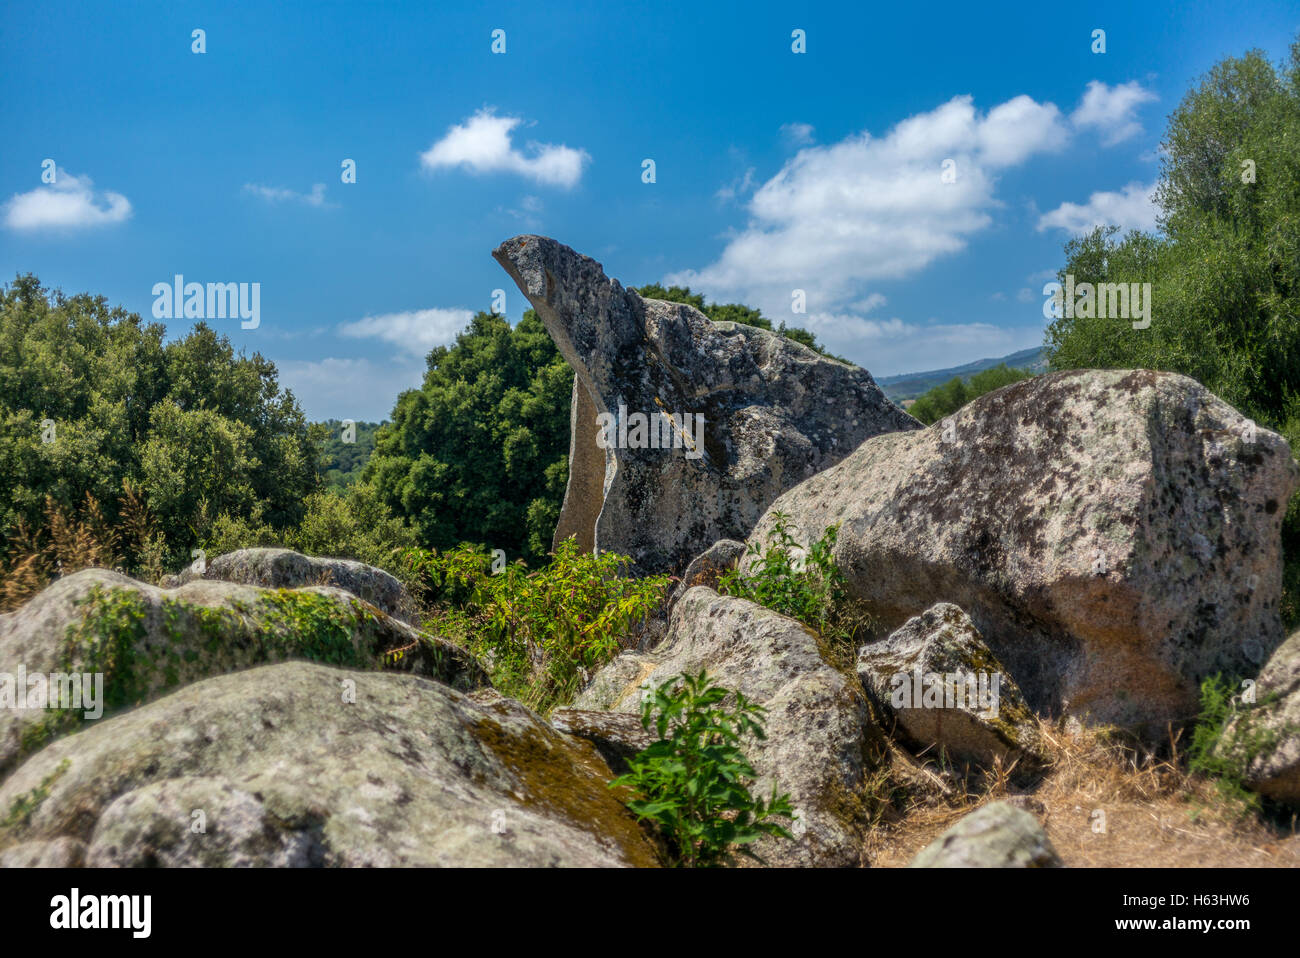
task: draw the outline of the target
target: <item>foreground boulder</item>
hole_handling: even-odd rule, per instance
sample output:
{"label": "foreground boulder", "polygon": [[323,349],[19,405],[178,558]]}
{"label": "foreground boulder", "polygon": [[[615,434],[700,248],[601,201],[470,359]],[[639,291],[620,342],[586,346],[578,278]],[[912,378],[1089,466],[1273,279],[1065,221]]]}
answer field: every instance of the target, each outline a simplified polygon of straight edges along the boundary
{"label": "foreground boulder", "polygon": [[1255,425],[1192,380],[1179,375],[1140,370],[1064,372],[1032,379],[986,394],[927,430],[891,433],[869,440],[848,458],[781,496],[756,527],[750,540],[766,544],[780,511],[789,515],[789,530],[805,545],[840,523],[834,554],[852,595],[870,603],[888,629],[941,600],[964,608],[997,658],[1007,666],[1033,708],[1163,732],[1165,722],[1196,714],[1198,681],[1216,671],[1249,675],[1280,642],[1280,523],[1300,472],[1284,439]]}
{"label": "foreground boulder", "polygon": [[610,771],[589,743],[561,735],[519,704],[497,695],[474,700],[444,685],[417,676],[341,670],[296,661],[209,679],[51,744],[17,770],[0,788],[0,810],[11,810],[0,833],[0,862],[138,866],[651,866],[657,862],[653,846],[607,784]]}
{"label": "foreground boulder", "polygon": [[[844,866],[861,864],[865,813],[859,798],[868,754],[880,737],[868,719],[866,701],[857,682],[828,665],[819,651],[817,637],[799,622],[743,599],[720,595],[705,586],[691,588],[673,610],[667,637],[652,653],[626,652],[600,671],[574,705],[577,709],[640,713],[642,690],[705,669],[716,684],[738,691],[766,709],[766,741],[746,743],[747,755],[759,776],[752,793],[766,797],[774,787],[789,794],[799,819],[792,829],[797,839],[763,837],[752,849],[770,866]],[[618,736],[613,722],[599,731],[607,740]]]}
{"label": "foreground boulder", "polygon": [[385,571],[354,560],[306,556],[293,550],[280,548],[248,548],[221,555],[205,562],[201,572],[194,564],[163,582],[164,588],[173,588],[197,579],[217,580],[269,588],[295,588],[320,585],[339,588],[369,603],[388,615],[406,621],[412,621],[413,604],[399,580]]}
{"label": "foreground boulder", "polygon": [[1005,802],[998,802],[984,806],[964,817],[918,854],[908,867],[1028,868],[1059,867],[1062,863],[1050,841],[1034,816]]}
{"label": "foreground boulder", "polygon": [[504,242],[493,254],[529,300],[576,375],[572,403],[568,487],[555,535],[557,542],[575,534],[580,548],[610,550],[632,556],[641,572],[678,572],[719,538],[743,538],[776,495],[843,458],[867,438],[888,431],[918,429],[919,423],[886,398],[867,371],[826,357],[777,333],[733,323],[714,323],[692,306],[643,298],[605,275],[600,264],[547,237],[524,235]]}
{"label": "foreground boulder", "polygon": [[[0,781],[20,757],[85,720],[87,708],[51,708],[33,698],[32,676],[102,674],[102,708],[106,713],[152,699],[169,690],[210,676],[294,657],[359,668],[387,667],[420,673],[466,691],[489,685],[487,674],[470,653],[390,617],[338,588],[266,589],[215,580],[197,580],[172,590],[162,590],[107,570],[89,569],[57,580],[16,611],[0,616],[0,706],[5,704],[6,689],[30,708],[0,707]],[[386,653],[401,650],[396,660]]]}
{"label": "foreground boulder", "polygon": [[1247,787],[1279,802],[1300,808],[1300,632],[1295,632],[1275,651],[1257,678],[1255,692],[1257,707],[1247,712],[1229,727],[1218,748],[1221,757],[1239,762],[1244,768],[1243,778]]}
{"label": "foreground boulder", "polygon": [[885,640],[865,646],[860,652],[856,669],[868,694],[879,708],[896,719],[902,739],[927,756],[988,767],[999,761],[1023,771],[1033,771],[1046,761],[1036,721],[1014,681],[988,649],[967,615],[955,605],[941,602],[910,620]]}

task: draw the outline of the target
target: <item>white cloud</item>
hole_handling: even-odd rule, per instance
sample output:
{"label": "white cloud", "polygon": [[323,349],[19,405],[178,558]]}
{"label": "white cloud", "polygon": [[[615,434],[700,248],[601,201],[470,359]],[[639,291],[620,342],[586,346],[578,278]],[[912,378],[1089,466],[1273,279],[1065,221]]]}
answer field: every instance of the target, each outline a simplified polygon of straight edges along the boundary
{"label": "white cloud", "polygon": [[563,145],[528,143],[529,156],[515,148],[511,141],[512,131],[523,121],[518,117],[497,116],[492,109],[483,109],[463,123],[451,126],[445,135],[420,156],[422,165],[429,170],[462,167],[476,173],[507,172],[530,178],[541,184],[571,187],[577,183],[590,156],[584,151]]}
{"label": "white cloud", "polygon": [[397,346],[408,355],[423,358],[434,346],[450,344],[458,333],[464,330],[474,315],[472,311],[464,309],[431,308],[427,309],[370,316],[340,325],[339,331],[342,335],[353,338],[374,338]]}
{"label": "white cloud", "polygon": [[328,205],[325,199],[326,186],[322,183],[313,184],[310,194],[300,193],[291,189],[275,187],[270,187],[258,184],[245,184],[243,190],[264,200],[269,203],[295,202],[314,207],[323,207]]}
{"label": "white cloud", "polygon": [[[718,261],[701,269],[679,271],[664,278],[665,284],[686,284],[718,301],[741,300],[775,315],[789,308],[791,289],[805,289],[811,310],[840,311],[867,294],[864,285],[874,280],[907,276],[965,247],[968,237],[991,224],[990,211],[998,205],[993,192],[998,173],[1039,153],[1059,150],[1069,135],[1058,108],[1020,95],[980,116],[970,96],[960,96],[926,113],[908,118],[877,139],[865,131],[831,145],[803,148],[755,192],[748,205],[751,221],[729,240]],[[956,180],[942,182],[943,163],[953,159]]]}
{"label": "white cloud", "polygon": [[755,169],[751,167],[746,169],[743,175],[720,189],[715,194],[715,198],[722,201],[730,201],[753,190]]}
{"label": "white cloud", "polygon": [[55,182],[22,194],[15,194],[4,206],[4,222],[8,228],[16,230],[71,229],[100,226],[124,222],[132,213],[131,203],[121,194],[110,191],[95,194],[92,180],[85,176],[78,177],[56,167]]}
{"label": "white cloud", "polygon": [[1124,230],[1132,228],[1147,231],[1156,229],[1157,208],[1153,194],[1156,184],[1146,185],[1137,182],[1126,185],[1121,192],[1093,192],[1085,204],[1065,203],[1040,217],[1036,227],[1040,232],[1050,228],[1059,228],[1073,234],[1088,232],[1096,226],[1115,225]]}
{"label": "white cloud", "polygon": [[1115,86],[1109,86],[1103,82],[1094,80],[1090,82],[1080,103],[1069,119],[1077,129],[1095,129],[1101,132],[1103,145],[1110,146],[1142,133],[1142,127],[1134,115],[1139,105],[1159,99],[1154,93],[1144,88],[1137,81]]}
{"label": "white cloud", "polygon": [[331,418],[361,421],[380,421],[390,417],[397,395],[405,389],[416,388],[421,384],[425,370],[424,363],[410,360],[388,360],[377,362],[362,358],[327,358],[320,360],[282,360],[276,362],[280,381],[292,391],[309,419],[315,421]]}
{"label": "white cloud", "polygon": [[806,123],[793,122],[781,125],[780,132],[783,138],[789,143],[796,146],[804,146],[812,143],[813,139],[814,127]]}

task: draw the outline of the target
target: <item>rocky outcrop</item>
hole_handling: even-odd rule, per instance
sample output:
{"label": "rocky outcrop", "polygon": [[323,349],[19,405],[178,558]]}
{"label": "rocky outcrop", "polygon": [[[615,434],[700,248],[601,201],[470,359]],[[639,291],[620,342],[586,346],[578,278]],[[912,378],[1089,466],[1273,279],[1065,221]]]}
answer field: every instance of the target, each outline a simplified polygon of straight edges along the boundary
{"label": "rocky outcrop", "polygon": [[799,818],[792,830],[797,839],[766,837],[755,843],[754,850],[769,865],[840,866],[861,864],[865,818],[860,796],[869,755],[880,734],[870,722],[865,698],[857,681],[829,666],[819,650],[817,637],[799,622],[740,598],[721,596],[705,586],[691,588],[673,610],[667,637],[652,653],[626,652],[601,671],[574,704],[579,709],[639,713],[643,690],[705,668],[714,683],[738,692],[767,709],[766,740],[746,743],[746,752],[759,776],[752,792],[768,796],[773,788],[789,793]]}
{"label": "rocky outcrop", "polygon": [[382,570],[354,560],[307,556],[292,550],[280,548],[248,548],[221,555],[203,563],[201,572],[195,563],[163,582],[164,588],[173,588],[198,579],[218,580],[268,588],[296,588],[321,585],[339,588],[369,603],[388,615],[406,621],[413,621],[413,604],[399,580]]}
{"label": "rocky outcrop", "polygon": [[851,456],[779,497],[753,531],[751,542],[766,543],[779,511],[789,515],[789,529],[806,546],[834,523],[841,524],[834,555],[853,597],[867,601],[891,630],[941,600],[962,607],[1037,711],[1062,712],[1163,734],[1164,722],[1197,714],[1197,682],[1207,674],[1252,672],[1280,642],[1280,525],[1299,470],[1284,439],[1258,427],[1192,380],[1175,374],[1141,371],[1068,371],[1028,380],[985,395],[927,430],[895,432],[865,441]]}
{"label": "rocky outcrop", "polygon": [[876,706],[896,720],[900,737],[927,757],[988,767],[999,761],[1026,773],[1040,768],[1046,759],[1036,720],[1011,676],[990,652],[967,615],[955,605],[939,603],[912,619],[883,641],[865,646],[860,652],[856,671]]}
{"label": "rocky outcrop", "polygon": [[1240,762],[1244,769],[1243,779],[1247,787],[1279,802],[1300,808],[1300,632],[1295,632],[1275,651],[1257,678],[1254,691],[1256,707],[1247,711],[1229,726],[1218,747],[1221,757]]}
{"label": "rocky outcrop", "polygon": [[[359,668],[392,668],[426,675],[460,689],[474,689],[490,684],[486,673],[470,653],[385,615],[373,606],[338,588],[265,589],[223,581],[198,579],[173,590],[159,589],[107,570],[88,569],[57,580],[18,610],[0,616],[0,675],[13,676],[13,693],[28,692],[33,675],[102,675],[101,707],[106,715],[206,677],[294,657]],[[0,707],[0,781],[21,756],[82,723],[90,709]],[[19,673],[26,676],[27,689],[17,689]],[[22,704],[44,706],[25,693]],[[401,650],[395,661],[385,653]],[[6,689],[0,676],[0,702]]]}
{"label": "rocky outcrop", "polygon": [[557,733],[520,704],[496,695],[477,700],[437,682],[411,675],[342,670],[296,661],[209,679],[53,743],[18,769],[0,788],[0,863],[38,862],[108,866],[653,866],[656,851],[607,783],[611,772],[589,743]]}
{"label": "rocky outcrop", "polygon": [[576,534],[579,546],[630,554],[641,572],[678,572],[719,538],[743,538],[776,495],[843,458],[864,440],[881,433],[919,428],[917,422],[886,398],[867,371],[823,356],[779,334],[738,324],[713,322],[691,306],[645,299],[605,275],[600,264],[551,239],[527,234],[504,242],[493,254],[527,297],[576,374],[571,415],[570,477],[556,533],[557,541]]}
{"label": "rocky outcrop", "polygon": [[908,867],[927,868],[1026,868],[1059,867],[1062,863],[1046,834],[1034,816],[1005,802],[998,802],[984,806],[964,817],[918,854]]}

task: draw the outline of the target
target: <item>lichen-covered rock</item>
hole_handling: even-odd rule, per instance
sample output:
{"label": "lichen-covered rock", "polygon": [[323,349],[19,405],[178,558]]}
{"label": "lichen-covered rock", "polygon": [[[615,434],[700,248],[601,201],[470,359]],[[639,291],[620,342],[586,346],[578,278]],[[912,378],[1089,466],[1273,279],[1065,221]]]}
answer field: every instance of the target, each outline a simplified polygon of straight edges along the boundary
{"label": "lichen-covered rock", "polygon": [[[738,324],[713,322],[689,305],[645,299],[605,275],[600,264],[547,237],[523,235],[504,242],[493,254],[530,301],[565,359],[576,372],[571,413],[570,474],[555,541],[576,535],[579,547],[631,555],[640,571],[680,573],[691,559],[721,538],[742,538],[776,495],[841,459],[865,439],[883,432],[916,429],[920,424],[885,397],[867,371],[826,357],[777,333]],[[597,441],[607,434],[609,449]]]}
{"label": "lichen-covered rock", "polygon": [[1236,757],[1244,766],[1244,783],[1251,789],[1287,805],[1300,807],[1300,632],[1295,632],[1275,651],[1257,678],[1254,692],[1257,706],[1230,725],[1218,748],[1222,758]]}
{"label": "lichen-covered rock", "polygon": [[292,550],[280,548],[246,548],[205,560],[200,573],[196,564],[189,565],[177,575],[167,577],[163,584],[167,588],[174,588],[197,579],[221,580],[266,588],[298,588],[306,586],[332,586],[343,590],[369,603],[388,615],[403,621],[412,621],[414,605],[399,580],[385,571],[354,560],[307,556]]}
{"label": "lichen-covered rock", "polygon": [[1005,802],[997,802],[984,806],[964,817],[918,854],[908,867],[1021,868],[1060,867],[1062,863],[1046,834],[1034,816]]}
{"label": "lichen-covered rock", "polygon": [[689,563],[669,601],[670,608],[691,588],[697,585],[703,585],[716,589],[722,574],[736,567],[746,548],[745,543],[731,539],[722,539],[715,543]]}
{"label": "lichen-covered rock", "polygon": [[988,649],[968,616],[955,605],[940,603],[908,621],[885,640],[865,646],[860,652],[856,669],[869,696],[883,712],[896,718],[901,736],[919,753],[989,767],[999,760],[1024,772],[1040,768],[1046,758],[1035,718],[1014,681]]}
{"label": "lichen-covered rock", "polygon": [[615,772],[621,775],[628,770],[628,760],[652,744],[656,740],[654,735],[643,726],[639,716],[618,712],[590,710],[568,707],[554,709],[550,717],[552,727],[559,731],[584,739],[592,743]]}
{"label": "lichen-covered rock", "polygon": [[0,852],[0,868],[61,868],[80,867],[85,864],[85,843],[66,837],[62,837],[49,841],[38,841],[21,843],[7,848]]}
{"label": "lichen-covered rock", "polygon": [[773,786],[789,794],[798,815],[794,840],[768,836],[755,843],[754,850],[767,864],[786,866],[844,866],[861,864],[865,813],[859,799],[870,752],[882,738],[869,720],[866,699],[857,681],[828,665],[820,651],[816,636],[801,623],[743,599],[720,595],[705,586],[691,588],[672,611],[668,635],[652,653],[625,652],[599,672],[573,705],[580,709],[640,713],[642,690],[705,669],[716,684],[735,690],[767,709],[765,741],[748,742],[745,749],[759,777],[752,791],[757,795],[769,795]]}
{"label": "lichen-covered rock", "polygon": [[144,866],[651,866],[658,863],[651,843],[607,783],[611,772],[590,744],[556,732],[518,703],[497,696],[483,704],[442,684],[418,676],[344,670],[292,661],[212,678],[58,740],[17,768],[0,789],[0,862],[20,864],[44,843],[81,842],[88,865]]}
{"label": "lichen-covered rock", "polygon": [[1163,734],[1164,722],[1196,713],[1198,682],[1207,674],[1252,672],[1280,642],[1280,523],[1300,472],[1284,439],[1255,425],[1189,378],[1165,372],[1068,371],[1032,379],[989,393],[924,431],[897,432],[867,440],[851,456],[779,497],[756,527],[750,541],[767,542],[777,510],[789,515],[788,529],[806,546],[836,522],[841,524],[834,554],[852,596],[870,603],[887,629],[943,600],[963,608],[1037,711],[1059,712]]}
{"label": "lichen-covered rock", "polygon": [[[490,684],[486,673],[470,653],[385,615],[373,606],[337,588],[266,589],[217,580],[198,579],[173,590],[162,590],[108,570],[88,569],[57,580],[16,611],[0,616],[0,702],[4,702],[6,674],[13,677],[11,693],[17,695],[18,674],[47,676],[52,673],[102,675],[102,707],[105,713],[152,699],[169,690],[209,676],[293,657],[359,668],[385,667],[422,674],[465,690]],[[20,757],[84,721],[86,709],[0,707],[0,781]],[[22,694],[22,704],[41,705]],[[396,661],[385,653],[402,650]]]}

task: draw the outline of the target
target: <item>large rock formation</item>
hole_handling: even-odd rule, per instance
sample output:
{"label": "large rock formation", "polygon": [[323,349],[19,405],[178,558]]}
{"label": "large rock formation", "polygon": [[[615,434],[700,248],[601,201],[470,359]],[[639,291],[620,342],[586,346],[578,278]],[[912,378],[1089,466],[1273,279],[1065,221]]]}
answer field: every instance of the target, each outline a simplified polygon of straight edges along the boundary
{"label": "large rock formation", "polygon": [[[603,669],[574,704],[579,709],[639,713],[643,689],[704,669],[718,685],[737,691],[767,709],[765,741],[747,743],[747,753],[759,777],[752,792],[766,796],[774,786],[790,795],[798,816],[794,840],[766,837],[755,843],[754,851],[770,865],[841,866],[861,864],[865,816],[860,794],[871,748],[881,735],[870,723],[865,698],[856,679],[831,668],[819,650],[817,637],[799,622],[743,599],[719,595],[705,586],[691,588],[674,608],[667,637],[652,653],[626,652]],[[617,723],[601,723],[584,713],[589,736],[614,748],[619,737]]]}
{"label": "large rock formation", "polygon": [[1188,377],[1152,371],[1075,371],[1044,376],[989,393],[928,429],[881,435],[865,442],[848,458],[777,498],[750,538],[766,544],[779,511],[790,515],[789,530],[806,546],[837,522],[841,524],[834,555],[854,597],[868,601],[890,629],[942,600],[964,608],[998,659],[1008,667],[1032,707],[1162,732],[1164,722],[1196,715],[1198,680],[1212,672],[1249,673],[1280,643],[1280,523],[1300,472],[1284,439],[1255,425]]}
{"label": "large rock formation", "polygon": [[[489,685],[487,674],[470,653],[386,615],[373,606],[337,588],[269,589],[201,578],[173,590],[162,590],[108,570],[87,569],[56,581],[16,611],[0,616],[0,703],[4,703],[5,675],[17,686],[20,672],[26,675],[26,688],[9,690],[23,696],[23,704],[39,705],[27,696],[32,676],[102,674],[102,709],[106,713],[158,697],[164,692],[206,677],[292,657],[360,668],[386,667],[414,671],[467,691]],[[17,708],[0,706],[0,781],[20,756],[82,723],[87,709]],[[384,655],[391,650],[404,650],[395,662]]]}
{"label": "large rock formation", "polygon": [[776,333],[732,323],[714,323],[691,306],[642,298],[605,275],[600,264],[547,237],[525,235],[506,241],[493,254],[525,294],[576,374],[571,413],[570,473],[556,541],[574,534],[583,549],[611,550],[632,556],[640,570],[681,572],[691,560],[721,538],[743,538],[776,495],[843,458],[867,438],[886,432],[915,429],[920,425],[885,397],[867,371],[825,357]]}
{"label": "large rock formation", "polygon": [[17,770],[0,789],[0,863],[106,866],[654,866],[655,848],[606,782],[612,773],[589,743],[556,732],[520,704],[491,693],[470,696],[418,676],[344,670],[295,661],[206,680],[51,744]]}

